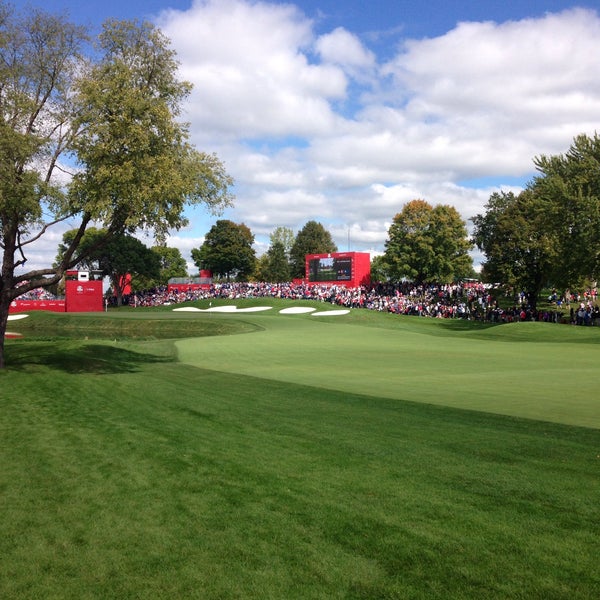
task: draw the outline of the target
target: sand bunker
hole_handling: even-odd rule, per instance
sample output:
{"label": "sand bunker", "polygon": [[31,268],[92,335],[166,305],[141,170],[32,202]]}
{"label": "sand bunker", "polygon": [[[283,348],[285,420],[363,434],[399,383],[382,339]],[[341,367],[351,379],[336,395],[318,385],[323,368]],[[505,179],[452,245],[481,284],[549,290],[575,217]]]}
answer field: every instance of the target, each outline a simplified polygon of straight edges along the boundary
{"label": "sand bunker", "polygon": [[259,312],[273,309],[272,307],[266,306],[262,306],[242,308],[238,309],[236,306],[230,305],[225,305],[223,306],[219,306],[213,307],[206,309],[201,309],[193,307],[186,307],[176,308],[172,311],[189,312],[215,312],[226,313]]}
{"label": "sand bunker", "polygon": [[[274,307],[262,306],[242,308],[238,308],[233,305],[225,305],[221,306],[211,307],[207,309],[201,309],[193,307],[184,307],[172,309],[173,311],[188,312],[200,312],[204,313],[209,312],[230,313],[245,313],[267,311]],[[279,314],[306,314],[310,313],[311,316],[337,316],[349,314],[350,310],[346,309],[313,312],[317,309],[310,307],[290,307],[279,310]]]}
{"label": "sand bunker", "polygon": [[8,320],[11,321],[23,319],[29,316],[28,314],[13,314],[15,315],[10,315],[8,316]]}

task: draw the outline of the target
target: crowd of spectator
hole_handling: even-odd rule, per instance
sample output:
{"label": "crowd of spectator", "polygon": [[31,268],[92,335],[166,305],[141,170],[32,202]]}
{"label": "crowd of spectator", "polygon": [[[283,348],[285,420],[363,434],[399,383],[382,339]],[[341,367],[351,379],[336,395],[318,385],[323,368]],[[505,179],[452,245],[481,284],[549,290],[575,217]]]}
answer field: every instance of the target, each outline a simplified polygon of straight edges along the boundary
{"label": "crowd of spectator", "polygon": [[45,288],[39,287],[22,294],[17,298],[20,300],[54,300],[57,298],[55,294],[52,293]]}
{"label": "crowd of spectator", "polygon": [[[496,295],[501,291],[488,284],[476,283],[461,283],[437,285],[415,285],[411,283],[389,284],[378,284],[356,287],[326,284],[232,282],[228,283],[216,283],[204,288],[185,291],[164,286],[141,292],[136,292],[123,298],[123,303],[134,307],[171,305],[190,301],[220,299],[277,298],[293,300],[314,300],[348,308],[359,308],[397,314],[437,318],[456,318],[499,323],[518,321],[540,321],[584,325],[600,325],[600,309],[597,302],[597,289],[589,289],[581,293],[566,291],[560,295],[555,291],[547,298],[552,308],[534,311],[527,306],[524,294],[517,294],[511,307],[501,308]],[[36,288],[19,297],[24,300],[51,300],[57,297],[43,288]]]}
{"label": "crowd of spectator", "polygon": [[582,295],[572,294],[568,291],[560,297],[549,298],[552,308],[534,311],[527,305],[523,294],[518,294],[514,299],[514,305],[509,308],[501,308],[497,300],[498,291],[491,285],[479,283],[461,283],[438,285],[415,285],[411,283],[389,284],[375,284],[370,286],[348,287],[338,285],[282,283],[236,283],[216,283],[207,288],[183,291],[165,286],[144,292],[138,292],[125,299],[126,303],[135,306],[147,306],[168,305],[197,300],[265,298],[278,298],[294,300],[315,300],[349,308],[359,308],[399,314],[438,318],[457,318],[497,323],[530,320],[560,323],[565,322],[581,325],[600,324],[600,310],[597,305],[595,290],[589,290]]}

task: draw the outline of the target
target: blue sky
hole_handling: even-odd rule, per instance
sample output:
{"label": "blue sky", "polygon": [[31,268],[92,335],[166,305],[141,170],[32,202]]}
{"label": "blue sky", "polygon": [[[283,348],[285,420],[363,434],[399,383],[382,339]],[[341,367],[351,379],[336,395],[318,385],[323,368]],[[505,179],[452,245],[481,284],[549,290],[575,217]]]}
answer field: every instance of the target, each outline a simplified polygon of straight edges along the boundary
{"label": "blue sky", "polygon": [[[491,193],[500,189],[518,189],[532,177],[534,156],[565,152],[576,134],[595,132],[600,122],[600,18],[597,2],[539,1],[414,1],[304,0],[289,3],[240,0],[106,0],[100,3],[64,0],[13,1],[16,7],[36,5],[50,12],[66,12],[72,20],[98,29],[107,17],[153,20],[168,36],[181,61],[181,76],[195,85],[184,116],[191,124],[192,141],[201,150],[218,153],[235,181],[236,205],[222,216],[248,225],[255,235],[258,254],[267,249],[269,233],[281,225],[297,231],[310,219],[320,221],[330,230],[340,250],[382,252],[392,218],[411,199],[422,198],[433,204],[452,204],[466,220],[480,212]],[[179,248],[187,259],[217,218],[197,209],[189,213],[190,228],[173,234],[168,244]],[[57,247],[39,248],[38,262],[51,262]]]}
{"label": "blue sky", "polygon": [[[597,8],[597,2],[572,3],[561,0],[498,0],[494,1],[478,0],[453,1],[449,0],[431,0],[426,3],[409,0],[375,0],[368,4],[361,0],[304,0],[295,2],[279,2],[278,4],[294,4],[316,23],[318,33],[323,33],[338,27],[343,27],[362,36],[373,38],[379,36],[384,53],[393,31],[403,37],[418,38],[442,35],[454,27],[461,21],[483,21],[490,20],[498,22],[540,16],[548,12],[558,12],[568,7],[575,6]],[[18,7],[39,6],[50,12],[66,12],[76,22],[98,26],[104,19],[113,17],[125,19],[151,19],[164,10],[170,8],[185,11],[191,7],[193,0],[106,0],[101,2],[74,0],[12,1]]]}

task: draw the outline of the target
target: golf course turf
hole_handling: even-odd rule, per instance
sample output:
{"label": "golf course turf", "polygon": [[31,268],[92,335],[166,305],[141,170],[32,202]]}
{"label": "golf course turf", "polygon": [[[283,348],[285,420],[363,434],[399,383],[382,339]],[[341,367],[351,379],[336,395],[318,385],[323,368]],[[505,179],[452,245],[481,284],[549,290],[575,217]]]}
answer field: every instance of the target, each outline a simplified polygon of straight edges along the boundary
{"label": "golf course turf", "polygon": [[[0,372],[0,598],[540,598],[588,599],[600,597],[600,401],[597,394],[600,329],[537,323],[494,325],[404,317],[356,310],[344,315],[312,316],[331,307],[320,303],[297,303],[315,310],[280,313],[292,303],[267,300],[236,302],[237,310],[176,312],[171,309],[125,309],[90,315],[35,314],[10,326],[25,337],[6,341],[7,370]],[[263,305],[271,310],[238,311]]]}

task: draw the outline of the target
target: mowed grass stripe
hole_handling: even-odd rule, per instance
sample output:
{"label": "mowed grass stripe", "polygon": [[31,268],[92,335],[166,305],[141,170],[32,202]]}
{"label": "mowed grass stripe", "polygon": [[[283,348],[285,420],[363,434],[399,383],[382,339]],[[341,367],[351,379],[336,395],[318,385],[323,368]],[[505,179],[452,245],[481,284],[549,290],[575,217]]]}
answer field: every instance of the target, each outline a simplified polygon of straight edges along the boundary
{"label": "mowed grass stripe", "polygon": [[513,324],[495,328],[496,335],[488,329],[470,330],[465,333],[433,335],[430,323],[422,332],[414,328],[401,329],[396,323],[390,328],[353,325],[352,315],[319,321],[307,316],[288,318],[281,316],[260,316],[256,321],[264,329],[245,336],[230,336],[181,340],[176,343],[181,362],[230,373],[246,374],[268,379],[313,385],[321,388],[470,409],[596,428],[600,428],[600,411],[598,363],[600,352],[596,344],[545,341],[536,343],[524,341],[521,332],[531,331],[530,340],[535,339],[535,332],[527,325],[536,325],[556,337],[562,328],[566,335],[571,328],[540,324]]}
{"label": "mowed grass stripe", "polygon": [[[340,392],[171,363],[166,346],[69,343],[61,369],[62,342],[49,354],[31,368],[17,359],[25,344],[10,353],[21,367],[2,374],[0,469],[3,517],[0,526],[0,593],[1,597],[88,598],[174,597],[213,598],[592,598],[600,583],[596,566],[599,530],[598,431]],[[76,350],[81,361],[72,370],[70,360]]]}

